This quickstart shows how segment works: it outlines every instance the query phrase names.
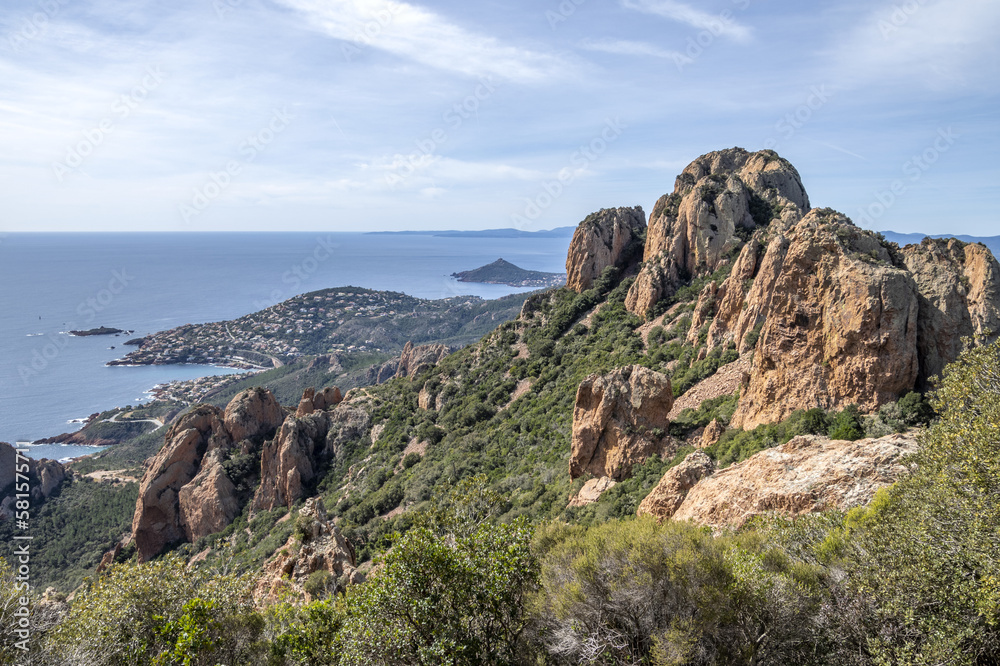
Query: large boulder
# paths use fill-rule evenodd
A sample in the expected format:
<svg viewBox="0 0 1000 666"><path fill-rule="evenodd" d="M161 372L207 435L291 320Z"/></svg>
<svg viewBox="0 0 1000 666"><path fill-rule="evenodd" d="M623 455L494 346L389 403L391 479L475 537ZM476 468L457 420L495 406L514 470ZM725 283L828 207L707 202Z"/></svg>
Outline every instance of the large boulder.
<svg viewBox="0 0 1000 666"><path fill-rule="evenodd" d="M715 465L711 458L701 450L690 454L678 465L667 471L653 490L641 502L637 511L638 516L653 516L661 522L672 517L684 501L688 493L698 482L715 472Z"/></svg>
<svg viewBox="0 0 1000 666"><path fill-rule="evenodd" d="M792 165L772 151L749 152L739 147L706 154L689 164L676 179L673 192L660 198L651 212L643 259L644 265L627 295L626 306L634 314L645 316L658 301L669 296L689 278L711 273L724 263L743 243L741 238L777 218L785 223L797 221L809 208L809 201L797 172Z"/></svg>
<svg viewBox="0 0 1000 666"><path fill-rule="evenodd" d="M741 330L753 324L759 335L752 367L745 379L740 401L731 423L748 430L762 423L779 421L795 410L812 408L841 409L852 403L869 412L913 389L918 373L917 338L917 290L908 271L895 265L889 248L873 233L860 230L839 212L815 209L793 227L770 243L748 297Z"/></svg>
<svg viewBox="0 0 1000 666"><path fill-rule="evenodd" d="M916 438L911 435L892 435L877 439L865 439L852 442L809 435L794 438L785 444L761 452L743 461L704 478L689 489L674 513L663 512L663 516L714 527L739 527L755 516L773 513L791 517L830 509L843 511L869 503L879 489L892 484L908 472L903 457L917 450ZM657 516L658 499L642 502L652 515Z"/></svg>
<svg viewBox="0 0 1000 666"><path fill-rule="evenodd" d="M986 343L1000 333L1000 265L987 248L980 244L968 244L956 239L937 239L925 238L920 244L908 245L902 249L903 260L913 275L919 294L920 304L917 339L920 358L920 386L925 387L930 376L940 375L946 365L956 359L963 349L963 337L981 336Z"/></svg>
<svg viewBox="0 0 1000 666"><path fill-rule="evenodd" d="M665 433L669 424L667 417L674 400L669 377L640 366L630 366L617 369L606 375L590 375L578 387L572 425L572 447L569 468L571 479L589 474L595 477L608 477L617 481L630 477L632 466L666 450L671 440Z"/></svg>
<svg viewBox="0 0 1000 666"><path fill-rule="evenodd" d="M604 209L587 217L578 225L570 245L566 261L567 277L567 287L579 293L586 291L608 266L623 268L641 252L641 240L646 228L645 214L640 206L632 208L625 207L610 209Z"/></svg>
<svg viewBox="0 0 1000 666"><path fill-rule="evenodd" d="M271 392L263 388L257 387L241 391L230 401L225 410L223 419L226 429L236 443L245 439L270 438L281 424L285 416L284 411Z"/></svg>

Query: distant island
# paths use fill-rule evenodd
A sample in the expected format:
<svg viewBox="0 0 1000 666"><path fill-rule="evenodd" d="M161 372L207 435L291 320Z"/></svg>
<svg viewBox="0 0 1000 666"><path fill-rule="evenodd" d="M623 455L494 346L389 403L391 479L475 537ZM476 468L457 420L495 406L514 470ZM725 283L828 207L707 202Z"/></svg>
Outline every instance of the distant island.
<svg viewBox="0 0 1000 666"><path fill-rule="evenodd" d="M517 287L525 287L544 288L562 286L566 283L566 274L531 271L523 269L501 258L494 262L476 269L451 274L460 282L470 282L496 284L502 284Z"/></svg>
<svg viewBox="0 0 1000 666"><path fill-rule="evenodd" d="M134 331L128 331L121 329L102 326L101 327L85 330L73 330L69 331L69 334L78 337L119 334L124 333L131 333Z"/></svg>

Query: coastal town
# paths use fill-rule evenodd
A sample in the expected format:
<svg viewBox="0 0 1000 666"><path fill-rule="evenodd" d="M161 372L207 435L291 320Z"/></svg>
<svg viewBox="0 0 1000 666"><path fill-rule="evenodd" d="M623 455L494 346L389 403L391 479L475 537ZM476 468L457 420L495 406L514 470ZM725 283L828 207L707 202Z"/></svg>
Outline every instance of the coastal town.
<svg viewBox="0 0 1000 666"><path fill-rule="evenodd" d="M323 290L298 296L268 308L235 320L201 324L189 324L127 342L139 347L122 358L112 361L108 365L159 365L189 363L221 365L250 370L280 366L303 355L397 351L408 341L418 342L453 338L460 344L474 339L499 323L516 315L525 297L517 295L490 301L474 296L458 296L433 301L415 298L399 293L344 287Z"/></svg>

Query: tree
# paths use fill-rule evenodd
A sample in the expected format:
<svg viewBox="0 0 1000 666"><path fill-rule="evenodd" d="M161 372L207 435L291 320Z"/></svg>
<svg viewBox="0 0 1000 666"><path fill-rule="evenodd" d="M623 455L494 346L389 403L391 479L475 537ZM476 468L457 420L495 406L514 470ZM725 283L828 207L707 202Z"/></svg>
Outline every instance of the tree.
<svg viewBox="0 0 1000 666"><path fill-rule="evenodd" d="M197 569L188 569L185 562L177 556L169 556L149 563L139 564L134 561L113 565L96 579L90 580L75 594L69 614L47 638L47 651L62 658L61 663L94 666L144 663L193 665L224 663L259 664L259 638L263 630L263 619L254 611L250 594L251 578L244 576L216 575Z"/></svg>
<svg viewBox="0 0 1000 666"><path fill-rule="evenodd" d="M452 502L398 539L368 582L348 590L342 634L344 664L425 665L436 664L516 664L525 646L525 597L537 584L537 563L530 548L532 530L523 518L507 525L490 522L501 499L486 488L485 479L466 480L451 496Z"/></svg>
<svg viewBox="0 0 1000 666"><path fill-rule="evenodd" d="M971 349L946 369L944 378L930 401L940 416L922 438L919 452L913 457L914 474L879 495L867 511L857 511L848 517L848 530L857 540L862 555L855 575L860 593L873 596L876 608L872 624L871 648L879 663L988 665L1000 663L1000 499L1000 340L991 345Z"/></svg>

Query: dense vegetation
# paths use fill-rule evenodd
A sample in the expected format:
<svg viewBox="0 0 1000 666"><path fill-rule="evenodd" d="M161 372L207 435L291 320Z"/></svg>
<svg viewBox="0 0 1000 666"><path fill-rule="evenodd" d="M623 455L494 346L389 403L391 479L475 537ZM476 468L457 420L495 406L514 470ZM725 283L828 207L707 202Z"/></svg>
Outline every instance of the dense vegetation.
<svg viewBox="0 0 1000 666"><path fill-rule="evenodd" d="M31 550L32 582L43 589L50 585L69 591L78 586L85 576L93 574L103 555L129 530L138 494L138 484L133 482L124 484L100 483L85 477L71 483L64 484L59 492L31 512ZM13 520L0 521L0 556L9 560L18 544L12 537L22 532L14 529Z"/></svg>
<svg viewBox="0 0 1000 666"><path fill-rule="evenodd" d="M522 517L509 519L508 499L490 490L485 475L470 479L413 515L414 527L398 539L368 582L348 588L347 593L302 605L285 601L261 609L252 604L249 579L227 570L191 569L172 555L150 564L122 563L85 585L58 623L59 605L34 603L42 628L34 637L34 664L570 664L933 665L991 666L1000 662L1000 568L995 541L1000 525L1000 342L970 351L949 369L931 401L941 416L923 433L911 476L880 493L870 507L791 520L759 518L737 532L716 533L692 525L639 519L613 520L585 527L551 519L531 525ZM0 565L0 599L13 598L13 572ZM10 637L0 648L7 660L16 655ZM10 604L0 606L3 623L10 623Z"/></svg>

